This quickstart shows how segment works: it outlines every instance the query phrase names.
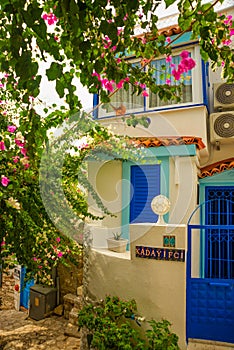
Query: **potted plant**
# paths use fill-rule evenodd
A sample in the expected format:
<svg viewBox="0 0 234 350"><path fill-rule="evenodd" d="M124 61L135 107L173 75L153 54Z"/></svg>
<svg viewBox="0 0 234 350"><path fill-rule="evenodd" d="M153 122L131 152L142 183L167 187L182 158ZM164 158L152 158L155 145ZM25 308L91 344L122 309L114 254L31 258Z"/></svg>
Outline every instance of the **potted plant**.
<svg viewBox="0 0 234 350"><path fill-rule="evenodd" d="M122 253L126 251L126 247L127 247L128 240L121 237L122 235L122 233L113 233L113 237L107 238L107 241L108 249L115 252Z"/></svg>

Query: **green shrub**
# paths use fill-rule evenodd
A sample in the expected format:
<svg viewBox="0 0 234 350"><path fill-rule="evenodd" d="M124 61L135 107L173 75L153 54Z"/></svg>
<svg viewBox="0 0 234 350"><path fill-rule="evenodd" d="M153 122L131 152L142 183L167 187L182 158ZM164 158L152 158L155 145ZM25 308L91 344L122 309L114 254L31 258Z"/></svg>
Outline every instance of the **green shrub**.
<svg viewBox="0 0 234 350"><path fill-rule="evenodd" d="M103 300L94 305L93 304L89 304L82 309L78 315L78 322L79 328L83 327L87 332L87 339L89 347L96 350L132 350L178 350L178 336L170 331L170 321L164 320L157 322L153 320L146 322L151 327L144 332L143 333L140 327L140 321L143 318L136 316L137 310L137 306L135 300L128 301L124 301L115 296L113 297L108 296Z"/></svg>

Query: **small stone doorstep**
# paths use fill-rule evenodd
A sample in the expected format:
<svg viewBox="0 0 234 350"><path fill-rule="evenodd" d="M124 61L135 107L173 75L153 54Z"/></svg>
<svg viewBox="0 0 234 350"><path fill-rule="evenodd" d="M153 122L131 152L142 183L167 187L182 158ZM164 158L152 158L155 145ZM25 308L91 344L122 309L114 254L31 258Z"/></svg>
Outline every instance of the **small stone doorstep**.
<svg viewBox="0 0 234 350"><path fill-rule="evenodd" d="M188 341L188 345L187 349L190 350L229 350L234 349L234 344L230 343L216 341L208 340L197 339L189 338Z"/></svg>

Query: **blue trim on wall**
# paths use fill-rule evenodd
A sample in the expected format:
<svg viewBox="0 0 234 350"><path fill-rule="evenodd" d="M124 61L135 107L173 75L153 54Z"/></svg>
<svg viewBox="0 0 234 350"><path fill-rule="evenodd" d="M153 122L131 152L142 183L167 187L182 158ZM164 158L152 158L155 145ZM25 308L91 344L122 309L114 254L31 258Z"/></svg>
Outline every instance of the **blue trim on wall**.
<svg viewBox="0 0 234 350"><path fill-rule="evenodd" d="M139 115L147 113L160 112L166 111L168 110L172 110L183 109L193 107L203 107L201 106L208 107L203 103L199 103L197 104L190 104L182 106L178 106L178 105L171 107L168 106L163 108L153 109L146 110L144 111L136 112L132 113L135 115L139 114ZM116 115L109 115L111 116L107 116L99 117L98 120L108 119L112 118L116 118ZM124 116L127 117L131 114L129 112L129 115L127 114ZM120 117L118 118L122 119L122 117Z"/></svg>
<svg viewBox="0 0 234 350"><path fill-rule="evenodd" d="M154 147L146 148L142 150L141 151L141 155L144 160L144 161L151 158L155 159L155 157L161 157L188 156L195 156L196 154L196 145L192 144L193 145L181 145L175 146L177 145Z"/></svg>
<svg viewBox="0 0 234 350"><path fill-rule="evenodd" d="M208 87L208 82L209 78L208 73L208 63L206 63L202 60L201 59L202 75L202 83L203 97L203 101L207 108L208 112L209 112L209 104Z"/></svg>
<svg viewBox="0 0 234 350"><path fill-rule="evenodd" d="M93 97L93 108L95 108L99 103L99 96L98 94L94 94ZM96 119L98 118L98 108L96 108L93 112L93 118Z"/></svg>

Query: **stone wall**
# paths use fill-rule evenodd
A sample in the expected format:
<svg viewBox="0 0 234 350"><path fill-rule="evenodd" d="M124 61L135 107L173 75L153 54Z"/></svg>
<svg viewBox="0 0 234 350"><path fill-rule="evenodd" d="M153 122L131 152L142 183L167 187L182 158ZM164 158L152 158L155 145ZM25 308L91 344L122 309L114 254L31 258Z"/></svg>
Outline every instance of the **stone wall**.
<svg viewBox="0 0 234 350"><path fill-rule="evenodd" d="M72 294L75 296L79 296L78 289L82 285L83 281L83 256L81 255L76 257L77 264L72 264L70 263L66 266L59 264L57 268L57 274L59 277L60 301L60 305L64 303L64 296L68 294ZM2 305L1 304L0 309L15 309L14 300L14 289L15 281L13 275L13 270L7 269L9 270L4 271L2 275L2 287L0 287L0 297Z"/></svg>
<svg viewBox="0 0 234 350"><path fill-rule="evenodd" d="M64 295L69 294L78 295L77 289L83 284L83 256L81 255L77 257L77 264L78 265L69 263L68 267L62 264L59 264L57 268L57 274L59 277L60 300L60 303L63 303Z"/></svg>
<svg viewBox="0 0 234 350"><path fill-rule="evenodd" d="M0 305L0 309L3 310L13 309L14 307L14 287L15 283L12 270L8 270L2 273L2 286L0 289L0 300L1 298L2 305Z"/></svg>

